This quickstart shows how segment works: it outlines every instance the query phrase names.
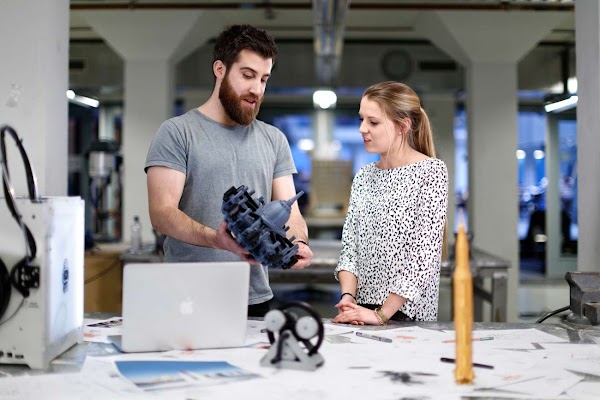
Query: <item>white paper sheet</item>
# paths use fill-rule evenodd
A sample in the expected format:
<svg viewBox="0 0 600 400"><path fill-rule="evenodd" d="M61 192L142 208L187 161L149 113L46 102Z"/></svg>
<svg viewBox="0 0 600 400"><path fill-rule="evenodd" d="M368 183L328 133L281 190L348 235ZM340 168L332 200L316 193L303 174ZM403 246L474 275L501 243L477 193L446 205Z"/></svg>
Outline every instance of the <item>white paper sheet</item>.
<svg viewBox="0 0 600 400"><path fill-rule="evenodd" d="M84 320L83 333L84 341L90 342L109 343L108 336L121 335L122 333L122 317L115 317L104 320L94 320L88 319Z"/></svg>
<svg viewBox="0 0 600 400"><path fill-rule="evenodd" d="M122 391L121 382L116 380L111 381L91 374L75 373L77 374L55 374L12 377L0 379L0 399L5 400L39 399L50 400L75 400L134 399L144 398L140 393Z"/></svg>
<svg viewBox="0 0 600 400"><path fill-rule="evenodd" d="M566 391L566 393L569 397L573 399L584 400L596 400L599 398L600 390L600 382L580 382Z"/></svg>
<svg viewBox="0 0 600 400"><path fill-rule="evenodd" d="M540 351L545 354L546 359L554 363L564 369L572 371L600 376L600 347L595 344L547 343L543 344L544 350Z"/></svg>

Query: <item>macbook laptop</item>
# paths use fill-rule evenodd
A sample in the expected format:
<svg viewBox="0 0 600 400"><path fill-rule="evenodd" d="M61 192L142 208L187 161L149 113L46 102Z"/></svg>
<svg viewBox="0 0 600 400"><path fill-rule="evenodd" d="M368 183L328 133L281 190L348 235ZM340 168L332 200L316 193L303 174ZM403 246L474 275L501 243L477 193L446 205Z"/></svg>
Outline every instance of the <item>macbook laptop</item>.
<svg viewBox="0 0 600 400"><path fill-rule="evenodd" d="M245 262L212 262L208 263L160 263L128 264L124 267L123 284L123 328L120 342L114 337L110 338L122 352L144 352L235 347L243 345L245 341L249 285L250 265Z"/></svg>

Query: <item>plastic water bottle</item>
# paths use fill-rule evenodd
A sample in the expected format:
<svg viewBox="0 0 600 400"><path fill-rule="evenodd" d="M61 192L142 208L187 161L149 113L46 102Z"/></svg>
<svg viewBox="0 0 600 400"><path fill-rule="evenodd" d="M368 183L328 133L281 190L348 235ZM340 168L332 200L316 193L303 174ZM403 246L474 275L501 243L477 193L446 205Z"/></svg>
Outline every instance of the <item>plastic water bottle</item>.
<svg viewBox="0 0 600 400"><path fill-rule="evenodd" d="M142 249L142 226L140 221L139 216L136 215L133 222L131 226L131 253L137 254L141 253Z"/></svg>

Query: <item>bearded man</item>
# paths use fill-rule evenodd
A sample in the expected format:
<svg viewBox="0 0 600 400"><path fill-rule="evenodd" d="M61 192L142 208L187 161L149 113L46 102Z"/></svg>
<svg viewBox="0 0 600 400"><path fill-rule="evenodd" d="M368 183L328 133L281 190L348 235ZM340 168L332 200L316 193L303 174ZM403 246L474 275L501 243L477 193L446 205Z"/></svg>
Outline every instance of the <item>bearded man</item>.
<svg viewBox="0 0 600 400"><path fill-rule="evenodd" d="M150 217L154 228L167 236L164 243L164 262L246 261L255 263L250 254L239 245L228 230L221 213L222 195L232 186L244 185L266 200L287 200L296 194L292 174L297 173L286 138L279 129L256 119L277 54L277 47L272 37L266 31L247 25L235 25L222 32L215 42L212 67L215 83L211 96L204 104L162 124L152 141L147 156L146 167ZM269 285L267 266L251 265L248 315L262 317L269 309L269 303L273 296ZM295 236L299 247L298 260L291 268L302 269L309 265L313 256L308 244L307 226L298 208L294 203L289 221L288 237Z"/></svg>

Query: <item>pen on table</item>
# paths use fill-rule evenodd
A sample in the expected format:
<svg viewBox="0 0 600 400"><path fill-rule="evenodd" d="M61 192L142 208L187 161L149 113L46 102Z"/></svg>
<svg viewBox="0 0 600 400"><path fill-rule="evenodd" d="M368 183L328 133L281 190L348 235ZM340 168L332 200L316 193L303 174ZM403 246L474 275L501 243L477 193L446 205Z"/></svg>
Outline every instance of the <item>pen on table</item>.
<svg viewBox="0 0 600 400"><path fill-rule="evenodd" d="M472 363L473 367L485 368L490 369L494 369L494 367L490 365L483 364L477 363ZM448 363L455 363L455 359L442 357L441 359L440 357L440 361Z"/></svg>
<svg viewBox="0 0 600 400"><path fill-rule="evenodd" d="M388 343L392 343L392 339L374 335L369 334L359 331L357 331L356 334L357 336L370 339Z"/></svg>
<svg viewBox="0 0 600 400"><path fill-rule="evenodd" d="M481 337L479 338L473 338L472 341L485 341L492 340L495 338L493 337ZM444 340L443 343L455 343L456 340L454 339L447 339L449 340Z"/></svg>

